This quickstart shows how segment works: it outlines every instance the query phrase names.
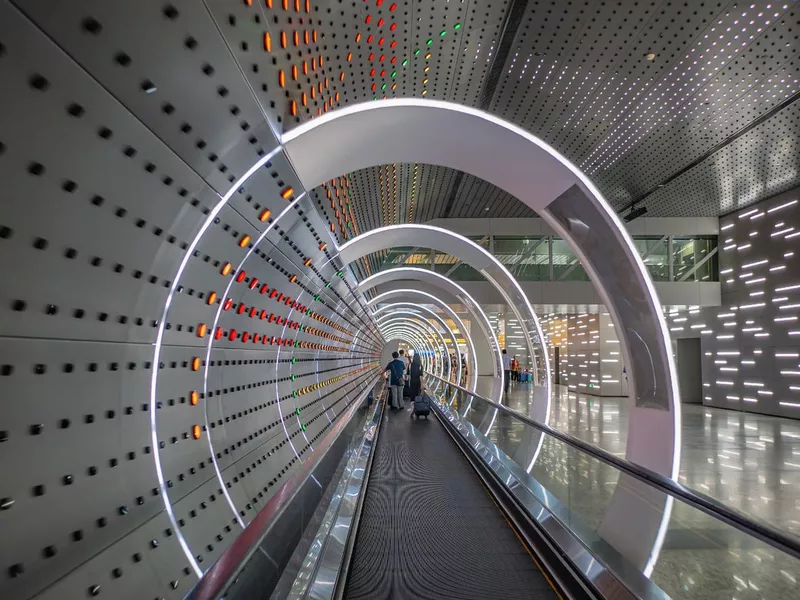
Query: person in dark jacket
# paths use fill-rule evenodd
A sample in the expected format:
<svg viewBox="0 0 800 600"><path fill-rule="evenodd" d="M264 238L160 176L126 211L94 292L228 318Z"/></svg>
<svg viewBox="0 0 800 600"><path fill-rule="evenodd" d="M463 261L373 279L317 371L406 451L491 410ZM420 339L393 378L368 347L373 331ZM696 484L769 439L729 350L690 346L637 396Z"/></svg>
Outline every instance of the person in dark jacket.
<svg viewBox="0 0 800 600"><path fill-rule="evenodd" d="M410 396L413 401L416 397L420 395L422 387L421 381L422 373L422 365L420 356L417 352L413 358L410 367Z"/></svg>
<svg viewBox="0 0 800 600"><path fill-rule="evenodd" d="M393 408L403 408L403 390L405 367L404 361L400 359L399 353L395 351L392 355L393 360L388 363L384 371L389 373L389 382L391 389L391 401L390 406Z"/></svg>

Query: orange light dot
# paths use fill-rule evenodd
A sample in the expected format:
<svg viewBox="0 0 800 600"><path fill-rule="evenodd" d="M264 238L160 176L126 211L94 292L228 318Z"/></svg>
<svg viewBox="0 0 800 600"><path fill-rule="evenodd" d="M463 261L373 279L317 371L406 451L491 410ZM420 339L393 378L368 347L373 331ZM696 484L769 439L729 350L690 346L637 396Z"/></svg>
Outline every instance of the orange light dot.
<svg viewBox="0 0 800 600"><path fill-rule="evenodd" d="M297 80L298 78L298 70L296 65L293 65L291 70L292 74L292 78L293 80Z"/></svg>
<svg viewBox="0 0 800 600"><path fill-rule="evenodd" d="M309 32L310 31L306 30L304 32L304 42L307 46L309 43L309 38L310 40Z"/></svg>
<svg viewBox="0 0 800 600"><path fill-rule="evenodd" d="M355 42L357 43L360 43L362 35L361 33L358 33L355 38Z"/></svg>
<svg viewBox="0 0 800 600"><path fill-rule="evenodd" d="M279 72L278 78L279 86L282 88L286 87L285 86L285 74L282 70L280 71Z"/></svg>
<svg viewBox="0 0 800 600"><path fill-rule="evenodd" d="M271 40L271 36L269 32L268 32L264 34L264 47L265 51L270 52L271 52L272 45Z"/></svg>
<svg viewBox="0 0 800 600"><path fill-rule="evenodd" d="M201 361L199 357L194 357L191 362L191 367L192 371L198 371L201 365Z"/></svg>
<svg viewBox="0 0 800 600"><path fill-rule="evenodd" d="M252 238L248 235L244 235L240 240L238 243L239 247L243 248L247 246Z"/></svg>
<svg viewBox="0 0 800 600"><path fill-rule="evenodd" d="M232 267L231 263L227 262L223 265L223 266L221 270L221 274L225 276L229 275L232 271Z"/></svg>
<svg viewBox="0 0 800 600"><path fill-rule="evenodd" d="M316 30L313 30L312 33L312 39L315 44L317 41L317 34Z"/></svg>
<svg viewBox="0 0 800 600"><path fill-rule="evenodd" d="M341 72L340 77L340 81L343 82L345 78L345 73L343 72Z"/></svg>
<svg viewBox="0 0 800 600"><path fill-rule="evenodd" d="M289 6L288 0L282 0L282 6L283 10L288 10L288 6Z"/></svg>
<svg viewBox="0 0 800 600"><path fill-rule="evenodd" d="M259 215L259 219L262 223L266 221L270 218L271 214L271 210L270 209L266 209L262 211L263 212Z"/></svg>
<svg viewBox="0 0 800 600"><path fill-rule="evenodd" d="M192 429L192 434L195 440L196 439L200 439L202 432L200 425L194 425Z"/></svg>
<svg viewBox="0 0 800 600"><path fill-rule="evenodd" d="M207 332L207 325L203 323L202 323L197 326L196 334L197 332L197 337L201 338L205 337L205 335Z"/></svg>
<svg viewBox="0 0 800 600"><path fill-rule="evenodd" d="M297 276L294 274L292 274L289 278L289 282L292 283L293 283L297 280Z"/></svg>
<svg viewBox="0 0 800 600"><path fill-rule="evenodd" d="M213 292L210 292L207 298L207 304L209 305L213 305L216 301L218 296L217 296L216 292L211 291Z"/></svg>
<svg viewBox="0 0 800 600"><path fill-rule="evenodd" d="M198 404L199 398L199 394L197 391L193 390L190 394L189 399L191 405L194 406Z"/></svg>
<svg viewBox="0 0 800 600"><path fill-rule="evenodd" d="M308 74L308 66L307 61L303 61L302 68L303 74L306 75Z"/></svg>
<svg viewBox="0 0 800 600"><path fill-rule="evenodd" d="M307 95L304 91L301 95L301 102L303 106L306 106L307 104Z"/></svg>
<svg viewBox="0 0 800 600"><path fill-rule="evenodd" d="M288 187L282 191L281 194L282 198L287 199L288 199L293 195L294 191L292 187Z"/></svg>
<svg viewBox="0 0 800 600"><path fill-rule="evenodd" d="M299 32L298 31L294 31L293 36L293 41L295 46L299 46L300 44Z"/></svg>
<svg viewBox="0 0 800 600"><path fill-rule="evenodd" d="M309 266L312 264L312 260L311 258L307 258L304 262L304 266L308 267Z"/></svg>
<svg viewBox="0 0 800 600"><path fill-rule="evenodd" d="M297 105L296 101L292 100L290 103L290 113L293 117L297 115Z"/></svg>
<svg viewBox="0 0 800 600"><path fill-rule="evenodd" d="M286 48L287 44L287 39L286 32L282 31L281 30L280 37L281 48Z"/></svg>
<svg viewBox="0 0 800 600"><path fill-rule="evenodd" d="M310 13L310 0L306 0L305 3L305 11L306 13Z"/></svg>

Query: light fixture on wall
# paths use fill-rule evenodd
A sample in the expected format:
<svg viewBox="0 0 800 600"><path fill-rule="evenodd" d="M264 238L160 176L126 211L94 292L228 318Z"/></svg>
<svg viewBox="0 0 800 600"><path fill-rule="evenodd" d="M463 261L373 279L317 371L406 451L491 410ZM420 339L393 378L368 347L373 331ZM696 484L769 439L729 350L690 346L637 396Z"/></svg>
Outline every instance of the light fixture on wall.
<svg viewBox="0 0 800 600"><path fill-rule="evenodd" d="M628 223L646 214L648 210L646 206L641 206L637 209L635 205L631 205L631 211L627 215L623 217L624 221Z"/></svg>

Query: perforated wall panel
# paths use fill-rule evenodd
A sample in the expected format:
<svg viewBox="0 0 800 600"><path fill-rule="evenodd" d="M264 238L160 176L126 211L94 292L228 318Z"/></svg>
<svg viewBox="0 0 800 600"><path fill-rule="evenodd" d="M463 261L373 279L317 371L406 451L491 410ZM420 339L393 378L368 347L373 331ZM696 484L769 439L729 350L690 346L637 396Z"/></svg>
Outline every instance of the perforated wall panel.
<svg viewBox="0 0 800 600"><path fill-rule="evenodd" d="M119 6L89 2L0 4L0 176L4 182L0 224L0 373L4 402L0 410L0 518L3 598L181 598L306 457L331 424L373 379L383 341L354 288L355 278L331 263L332 231L279 150L273 128L283 118L272 98L241 75L242 55L219 35L223 16L195 2ZM232 186L260 159L264 164L234 190Z"/></svg>

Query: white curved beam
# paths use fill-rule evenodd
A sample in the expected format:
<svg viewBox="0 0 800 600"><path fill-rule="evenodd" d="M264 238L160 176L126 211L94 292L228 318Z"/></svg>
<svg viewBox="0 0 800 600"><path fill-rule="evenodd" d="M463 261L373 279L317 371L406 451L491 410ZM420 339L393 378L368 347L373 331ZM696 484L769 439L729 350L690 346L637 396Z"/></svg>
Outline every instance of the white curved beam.
<svg viewBox="0 0 800 600"><path fill-rule="evenodd" d="M461 379L461 363L457 340L456 336L447 324L437 313L422 306L399 303L395 303L390 305L392 309L407 306L412 306L414 311L421 311L426 313L433 317L450 337L452 341L453 351L456 357L457 364L456 377L459 383ZM388 318L395 314L413 314L419 316L417 312L413 312L410 310L393 310L391 312L375 318L379 328L384 319ZM448 366L448 370L450 377L453 374L448 352L446 357Z"/></svg>
<svg viewBox="0 0 800 600"><path fill-rule="evenodd" d="M430 342L430 337L435 341L432 342L434 352L436 347L435 342L437 336L442 348L442 352L447 353L448 348L442 334L430 323L420 315L409 313L410 316L401 317L401 316L390 318L388 324L384 324L383 327L389 327L400 324L408 326L414 326L420 329L420 333L425 333L426 340ZM444 360L442 359L437 364L439 376L443 378L443 368ZM431 335L430 331L435 332L435 336Z"/></svg>
<svg viewBox="0 0 800 600"><path fill-rule="evenodd" d="M393 298L400 296L419 296L434 304L441 306L447 315L456 323L463 335L469 347L469 359L472 365L472 377L470 381L470 390L474 392L477 385L477 361L475 349L472 340L460 318L457 315L448 305L435 296L422 291L409 289L402 289L400 290L393 290L379 294L367 302L367 306L372 306L379 302L385 302ZM374 316L386 309L385 307L379 307L373 314Z"/></svg>
<svg viewBox="0 0 800 600"><path fill-rule="evenodd" d="M281 137L283 148L305 188L309 190L332 178L369 167L395 163L422 163L444 166L473 175L499 187L538 212L568 243L588 272L615 323L630 382L627 458L666 476L677 478L680 460L680 409L678 388L666 324L653 285L643 263L619 219L589 179L580 170L551 147L523 129L480 110L441 101L402 99L354 104L308 121ZM638 540L627 545L612 534L624 532L631 506L641 506L641 500L619 485L601 532L637 566L651 568L663 540L663 517L655 528L643 527ZM661 513L665 518L669 511L668 503L663 503Z"/></svg>
<svg viewBox="0 0 800 600"><path fill-rule="evenodd" d="M380 271L361 281L358 285L358 290L363 293L381 284L393 281L409 279L423 281L450 293L455 297L465 306L475 322L480 326L489 347L495 359L495 377L503 377L503 371L501 350L496 336L486 315L480 306L465 289L447 277L430 269L423 269L416 267L398 267Z"/></svg>
<svg viewBox="0 0 800 600"><path fill-rule="evenodd" d="M500 261L484 248L465 237L446 229L430 225L412 224L397 224L370 230L350 240L338 248L338 255L334 256L347 265L369 254L403 245L411 238L416 246L434 249L457 257L477 270L496 288L519 321L526 341L533 368L534 384L549 387L550 381L549 356L544 345L544 338L540 323L529 301L516 280Z"/></svg>

